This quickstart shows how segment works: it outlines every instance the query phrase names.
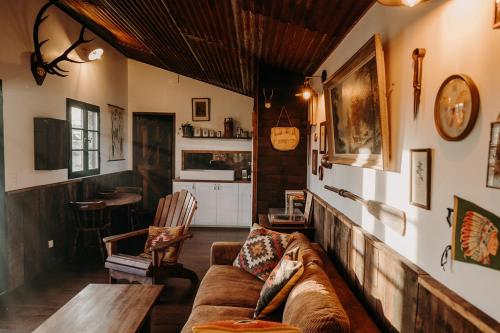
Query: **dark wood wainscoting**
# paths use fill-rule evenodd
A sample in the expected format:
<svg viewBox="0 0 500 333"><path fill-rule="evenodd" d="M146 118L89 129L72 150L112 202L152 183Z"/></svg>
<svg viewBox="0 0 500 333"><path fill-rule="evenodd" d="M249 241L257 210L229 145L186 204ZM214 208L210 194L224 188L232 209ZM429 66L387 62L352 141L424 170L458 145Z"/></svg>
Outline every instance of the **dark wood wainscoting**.
<svg viewBox="0 0 500 333"><path fill-rule="evenodd" d="M6 217L7 235L6 239L8 275L7 289L11 290L34 278L41 273L52 267L57 263L66 260L69 255L74 234L74 228L68 207L68 202L87 199L100 188L113 187L119 185L134 185L134 176L132 171L120 172L47 185L39 186L6 192ZM48 240L54 240L54 247L49 250L48 245Z"/></svg>
<svg viewBox="0 0 500 333"><path fill-rule="evenodd" d="M500 332L500 324L480 310L437 281L420 268L368 233L338 210L327 203L321 198L314 194L313 213L316 242L320 243L344 277L378 323L386 332Z"/></svg>

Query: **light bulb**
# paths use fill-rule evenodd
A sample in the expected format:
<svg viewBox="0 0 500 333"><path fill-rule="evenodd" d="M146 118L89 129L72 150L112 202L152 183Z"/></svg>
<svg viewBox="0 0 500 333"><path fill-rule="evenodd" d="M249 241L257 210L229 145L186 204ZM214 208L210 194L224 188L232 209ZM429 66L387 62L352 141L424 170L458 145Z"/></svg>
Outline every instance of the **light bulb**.
<svg viewBox="0 0 500 333"><path fill-rule="evenodd" d="M91 61L97 60L101 59L102 56L104 52L105 51L101 48L97 48L88 53L88 60Z"/></svg>
<svg viewBox="0 0 500 333"><path fill-rule="evenodd" d="M421 2L421 0L402 0L402 2L405 6L412 7Z"/></svg>
<svg viewBox="0 0 500 333"><path fill-rule="evenodd" d="M311 96L311 94L310 89L309 91L308 89L304 91L302 95L302 97L306 100L308 100Z"/></svg>

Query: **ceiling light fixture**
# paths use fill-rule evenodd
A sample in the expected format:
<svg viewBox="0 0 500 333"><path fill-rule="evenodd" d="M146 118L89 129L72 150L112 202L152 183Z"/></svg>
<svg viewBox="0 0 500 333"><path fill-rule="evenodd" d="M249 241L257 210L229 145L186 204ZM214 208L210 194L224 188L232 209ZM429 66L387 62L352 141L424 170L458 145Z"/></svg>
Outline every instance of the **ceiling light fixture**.
<svg viewBox="0 0 500 333"><path fill-rule="evenodd" d="M89 61L93 61L101 59L104 52L105 51L101 48L97 48L89 52L87 57Z"/></svg>

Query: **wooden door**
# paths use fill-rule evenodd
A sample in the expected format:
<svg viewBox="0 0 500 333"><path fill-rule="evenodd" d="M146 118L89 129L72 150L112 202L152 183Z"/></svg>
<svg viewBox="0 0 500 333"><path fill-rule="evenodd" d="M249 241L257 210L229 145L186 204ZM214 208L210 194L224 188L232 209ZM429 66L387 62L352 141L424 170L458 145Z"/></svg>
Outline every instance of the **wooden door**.
<svg viewBox="0 0 500 333"><path fill-rule="evenodd" d="M172 193L172 181L174 174L175 138L175 120L174 115L134 113L133 120L133 166L137 176L138 185L143 187L143 198L144 208L152 212L155 210L160 198Z"/></svg>
<svg viewBox="0 0 500 333"><path fill-rule="evenodd" d="M233 225L233 226L237 225L238 215L238 184L225 183L216 184L217 200L217 225L221 225L228 226Z"/></svg>
<svg viewBox="0 0 500 333"><path fill-rule="evenodd" d="M198 208L194 220L193 225L217 225L217 203L216 188L216 184L212 183L205 183L201 182L196 184L196 192L195 196L198 202Z"/></svg>

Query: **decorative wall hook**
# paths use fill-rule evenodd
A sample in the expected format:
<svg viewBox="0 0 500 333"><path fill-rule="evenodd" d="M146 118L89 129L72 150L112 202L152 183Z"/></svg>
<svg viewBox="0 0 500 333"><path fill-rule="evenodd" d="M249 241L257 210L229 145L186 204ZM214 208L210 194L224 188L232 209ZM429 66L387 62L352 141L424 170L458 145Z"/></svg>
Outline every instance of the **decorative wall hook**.
<svg viewBox="0 0 500 333"><path fill-rule="evenodd" d="M448 262L448 257L452 247L450 246L452 245L447 245L444 250L441 257L441 263L440 263L443 270L444 271L446 271L445 267Z"/></svg>
<svg viewBox="0 0 500 333"><path fill-rule="evenodd" d="M321 166L325 167L323 168L331 169L333 165L328 159L329 157L328 150L327 153L323 155L322 154L321 162Z"/></svg>
<svg viewBox="0 0 500 333"><path fill-rule="evenodd" d="M36 18L33 30L33 39L35 52L31 56L31 71L38 85L42 85L43 82L47 74L56 75L62 77L66 77L68 71L59 67L59 64L64 61L75 63L85 63L68 58L69 53L76 49L79 45L91 42L94 39L87 40L84 38L85 26L82 26L78 39L59 56L50 62L46 62L43 58L41 50L42 47L48 40L39 41L39 29L41 24L47 19L48 15L44 16L46 10L51 6L58 2L58 0L50 0L49 2L42 6L36 17Z"/></svg>
<svg viewBox="0 0 500 333"><path fill-rule="evenodd" d="M424 48L417 48L413 51L412 56L414 63L413 87L414 89L414 120L417 117L419 109L420 103L420 99L422 87L422 76L423 58L425 57L426 51Z"/></svg>
<svg viewBox="0 0 500 333"><path fill-rule="evenodd" d="M447 215L446 220L450 228L451 226L452 228L452 215L454 211L454 209L452 208L447 208L447 213L448 211Z"/></svg>
<svg viewBox="0 0 500 333"><path fill-rule="evenodd" d="M266 109L270 109L272 105L271 100L272 102L273 93L274 93L273 89L271 89L271 93L269 97L266 96L266 90L267 89L263 88L264 101L264 105Z"/></svg>

